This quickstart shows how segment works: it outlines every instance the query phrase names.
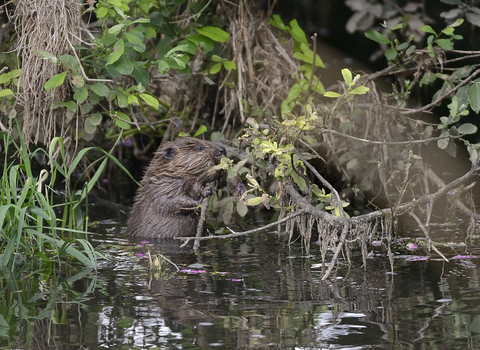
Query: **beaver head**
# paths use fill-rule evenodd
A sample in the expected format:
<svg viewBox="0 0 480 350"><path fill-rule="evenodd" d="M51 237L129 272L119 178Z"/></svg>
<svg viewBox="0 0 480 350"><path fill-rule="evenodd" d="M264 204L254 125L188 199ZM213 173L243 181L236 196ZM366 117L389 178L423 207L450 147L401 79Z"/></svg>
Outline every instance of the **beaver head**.
<svg viewBox="0 0 480 350"><path fill-rule="evenodd" d="M145 174L143 184L156 182L162 178L165 180L165 177L173 179L181 179L183 188L190 187L195 183L204 184L215 179L218 172L208 170L213 166L219 164L222 156L226 155L225 148L215 143L190 137L184 137L169 142L159 148Z"/></svg>

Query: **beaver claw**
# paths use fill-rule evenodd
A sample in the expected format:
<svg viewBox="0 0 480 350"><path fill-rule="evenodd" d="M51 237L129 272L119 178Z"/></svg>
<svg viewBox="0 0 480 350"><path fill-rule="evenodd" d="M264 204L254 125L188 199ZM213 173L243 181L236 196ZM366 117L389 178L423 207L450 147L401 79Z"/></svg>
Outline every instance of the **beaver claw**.
<svg viewBox="0 0 480 350"><path fill-rule="evenodd" d="M209 187L205 187L202 191L201 194L202 198L210 197L213 193L213 189L212 188L208 186Z"/></svg>

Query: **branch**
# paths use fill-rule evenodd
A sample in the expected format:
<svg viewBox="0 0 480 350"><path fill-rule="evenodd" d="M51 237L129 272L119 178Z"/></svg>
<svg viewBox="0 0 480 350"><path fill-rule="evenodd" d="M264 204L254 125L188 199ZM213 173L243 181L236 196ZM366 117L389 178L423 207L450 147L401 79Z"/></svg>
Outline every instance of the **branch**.
<svg viewBox="0 0 480 350"><path fill-rule="evenodd" d="M268 224L259 228L254 229L247 231L235 233L224 235L213 236L213 235L202 237L175 237L175 239L184 240L185 242L180 246L182 247L186 245L190 240L197 240L195 241L214 239L225 239L243 236L253 233L260 232L275 226L283 223L295 217L306 213L306 210L300 210L288 216L273 223ZM233 232L235 231L229 230Z"/></svg>

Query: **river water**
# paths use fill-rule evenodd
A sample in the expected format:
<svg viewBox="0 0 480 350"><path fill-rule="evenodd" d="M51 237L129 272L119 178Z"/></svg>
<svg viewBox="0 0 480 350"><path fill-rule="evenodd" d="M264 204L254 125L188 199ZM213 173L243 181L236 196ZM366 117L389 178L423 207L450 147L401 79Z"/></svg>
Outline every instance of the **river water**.
<svg viewBox="0 0 480 350"><path fill-rule="evenodd" d="M436 349L480 349L480 266L478 236L473 236L466 247L462 225L436 225L430 235L438 238L437 245L450 261L446 262L433 253L429 259L417 232L398 232L393 273L383 245L372 245L367 267L363 267L360 252L355 250L350 266L343 259L328 281L321 281L324 269L317 245L313 244L308 256L299 242L286 245L283 237L274 232L262 233L227 241L217 240L204 241L196 254L191 247L179 248L177 241L160 242L133 241L123 235L125 227L123 221L105 220L92 224L90 242L107 258L99 260L98 273L79 267L61 268L60 272L3 271L0 281L0 349ZM160 270L150 270L148 253L153 259L160 254L171 260ZM407 249L413 242L420 247L414 251Z"/></svg>

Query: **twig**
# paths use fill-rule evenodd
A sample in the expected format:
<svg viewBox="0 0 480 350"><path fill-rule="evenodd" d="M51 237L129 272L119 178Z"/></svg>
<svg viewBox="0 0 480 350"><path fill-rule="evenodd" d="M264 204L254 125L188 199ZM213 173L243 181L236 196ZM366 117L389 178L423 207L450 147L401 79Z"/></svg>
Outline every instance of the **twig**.
<svg viewBox="0 0 480 350"><path fill-rule="evenodd" d="M273 223L268 224L259 228L254 229L242 232L236 232L228 235L224 235L199 237L175 237L175 239L184 240L186 241L180 246L182 247L184 246L191 240L196 240L201 241L199 240L220 239L225 239L243 236L254 233L260 232L275 226L283 223L295 217L306 213L306 210L300 210L284 218ZM230 228L229 231L234 232Z"/></svg>
<svg viewBox="0 0 480 350"><path fill-rule="evenodd" d="M461 135L457 136L448 135L446 136L442 136L430 138L423 140L399 141L377 141L360 138L339 132L334 130L328 129L323 129L317 129L321 133L328 133L332 134L351 139L356 141L373 144L378 145L407 145L422 144L447 138L457 139L462 137Z"/></svg>
<svg viewBox="0 0 480 350"><path fill-rule="evenodd" d="M334 196L336 204L340 210L341 216L345 218L345 214L343 209L342 202L338 193L332 185L318 173L318 172L303 156L295 147L295 152L300 159L313 173L322 183L325 187L327 187Z"/></svg>
<svg viewBox="0 0 480 350"><path fill-rule="evenodd" d="M472 73L469 77L465 79L453 88L445 93L434 101L433 102L422 107L417 109L411 109L400 111L401 114L412 114L425 111L435 106L444 99L451 94L455 92L461 87L465 85L472 80L480 73L480 69L477 69L476 71Z"/></svg>
<svg viewBox="0 0 480 350"><path fill-rule="evenodd" d="M85 80L90 81L105 82L109 82L113 83L113 80L107 79L92 79L87 76L84 70L80 60L76 52L74 47L67 36L65 37L75 56L79 64L80 70L81 68L82 76L83 76Z"/></svg>
<svg viewBox="0 0 480 350"><path fill-rule="evenodd" d="M415 213L411 212L410 211L410 216L412 216L415 220L423 232L426 238L427 238L428 246L429 250L432 249L436 252L447 262L449 262L449 261L437 248L433 243L429 235L428 231L420 220L416 215Z"/></svg>
<svg viewBox="0 0 480 350"><path fill-rule="evenodd" d="M197 226L197 230L196 237L193 247L194 251L197 252L200 244L199 239L201 236L203 232L204 225L206 217L206 213L208 208L210 197L207 197L203 199L202 204L201 215Z"/></svg>

